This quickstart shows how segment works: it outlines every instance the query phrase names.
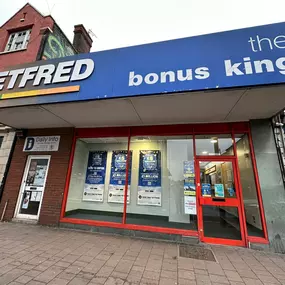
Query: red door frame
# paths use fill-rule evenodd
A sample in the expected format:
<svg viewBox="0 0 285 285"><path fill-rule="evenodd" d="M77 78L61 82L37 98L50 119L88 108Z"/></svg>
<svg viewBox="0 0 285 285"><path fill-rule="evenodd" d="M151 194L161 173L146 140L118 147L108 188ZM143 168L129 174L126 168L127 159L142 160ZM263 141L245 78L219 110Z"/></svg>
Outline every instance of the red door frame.
<svg viewBox="0 0 285 285"><path fill-rule="evenodd" d="M258 175L249 123L247 122L239 122L237 123L224 123L202 124L163 125L159 126L122 127L92 128L75 129L75 130L66 179L65 189L64 189L60 219L62 223L84 224L92 226L98 226L155 232L170 234L178 234L188 236L198 236L198 231L168 228L163 228L150 226L132 225L126 223L127 205L124 205L124 209L122 223L107 222L75 219L65 217L65 213L71 176L76 143L78 138L121 137L128 137L128 154L129 152L130 140L131 136L158 136L191 135L193 136L194 161L195 160L204 158L196 155L195 142L195 135L224 134L231 134L233 139L234 155L227 158L230 159L237 158L236 145L234 138L234 134L247 134L249 139L250 147L250 152L253 166L255 182L256 182L258 200L259 204L263 231L265 236L264 238L248 236L244 222L243 224L246 246L248 242L268 243L268 236L262 199ZM235 163L235 167L237 175L237 185L241 190L240 177L236 161ZM243 203L240 203L240 207L242 211L240 218L245 222L245 215ZM197 211L199 216L199 202L197 198ZM240 199L242 202L242 191L240 191ZM125 195L127 191L127 185L125 185ZM209 160L208 155L205 159ZM227 244L225 239L224 244Z"/></svg>
<svg viewBox="0 0 285 285"><path fill-rule="evenodd" d="M215 244L222 244L236 246L246 246L246 242L244 224L244 217L242 213L241 204L241 198L240 194L241 192L239 186L237 173L238 171L236 162L236 158L232 156L231 157L227 156L213 156L201 157L197 156L195 162L195 171L197 192L196 193L199 207L198 216L198 228L200 240L203 242ZM199 161L220 162L231 162L233 169L235 186L236 194L236 198L226 198L224 202L214 202L211 197L203 197L201 191L200 170ZM241 240L226 239L218 238L205 237L204 234L203 218L202 211L202 205L225 206L232 206L238 209L239 220L241 235Z"/></svg>

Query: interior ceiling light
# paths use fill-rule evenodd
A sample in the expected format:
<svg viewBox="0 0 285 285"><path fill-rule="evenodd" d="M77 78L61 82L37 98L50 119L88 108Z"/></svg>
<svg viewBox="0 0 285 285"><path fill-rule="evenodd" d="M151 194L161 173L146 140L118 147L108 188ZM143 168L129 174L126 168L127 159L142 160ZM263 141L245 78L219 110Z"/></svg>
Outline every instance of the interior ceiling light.
<svg viewBox="0 0 285 285"><path fill-rule="evenodd" d="M212 138L210 142L213 143L217 143L218 142L217 138Z"/></svg>

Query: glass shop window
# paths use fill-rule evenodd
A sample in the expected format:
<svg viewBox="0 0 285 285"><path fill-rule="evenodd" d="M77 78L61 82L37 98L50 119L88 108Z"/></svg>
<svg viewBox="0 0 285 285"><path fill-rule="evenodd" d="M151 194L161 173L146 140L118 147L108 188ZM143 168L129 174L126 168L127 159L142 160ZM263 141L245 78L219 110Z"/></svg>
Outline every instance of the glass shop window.
<svg viewBox="0 0 285 285"><path fill-rule="evenodd" d="M124 200L124 192L126 180L126 169L128 156L127 151L128 141L128 137L119 137L109 138L87 138L77 139L71 177L66 208L65 217L72 218L122 223ZM130 171L132 162L132 158L130 157ZM130 198L128 194L128 202ZM129 175L129 182L131 176Z"/></svg>
<svg viewBox="0 0 285 285"><path fill-rule="evenodd" d="M248 135L246 134L242 134L240 135L235 135L237 151L238 164L240 175L240 179L242 191L246 220L247 231L249 236L264 237L264 233L261 218L259 201L258 201L256 184L255 181L253 168L250 151Z"/></svg>
<svg viewBox="0 0 285 285"><path fill-rule="evenodd" d="M207 156L214 155L233 155L233 142L232 138L230 134L224 134L222 135L199 135L195 136L196 152L197 155Z"/></svg>
<svg viewBox="0 0 285 285"><path fill-rule="evenodd" d="M192 230L197 230L196 192L194 163L193 144L192 136L178 136L174 137L158 136L148 136L144 137L132 137L130 147L132 154L131 184L130 187L130 202L127 206L127 218L126 222L130 224Z"/></svg>

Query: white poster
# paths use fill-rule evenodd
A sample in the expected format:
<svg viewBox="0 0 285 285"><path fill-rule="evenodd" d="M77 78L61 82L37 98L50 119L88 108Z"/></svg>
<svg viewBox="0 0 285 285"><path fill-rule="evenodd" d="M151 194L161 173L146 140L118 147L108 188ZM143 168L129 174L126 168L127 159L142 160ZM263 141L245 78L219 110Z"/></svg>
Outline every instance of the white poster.
<svg viewBox="0 0 285 285"><path fill-rule="evenodd" d="M138 195L137 204L140 205L146 205L161 206L161 198L162 188L160 187L152 187L138 186Z"/></svg>
<svg viewBox="0 0 285 285"><path fill-rule="evenodd" d="M195 215L197 214L196 203L196 196L184 196L184 208L185 214Z"/></svg>
<svg viewBox="0 0 285 285"><path fill-rule="evenodd" d="M25 196L23 200L22 207L22 209L27 209L29 205L30 197L31 196L30 192L25 192L24 194Z"/></svg>
<svg viewBox="0 0 285 285"><path fill-rule="evenodd" d="M40 191L33 191L31 195L30 201L35 202L40 202L42 194L42 192Z"/></svg>
<svg viewBox="0 0 285 285"><path fill-rule="evenodd" d="M34 180L33 185L38 186L43 186L44 184L47 168L47 165L37 165L36 170L36 172Z"/></svg>
<svg viewBox="0 0 285 285"><path fill-rule="evenodd" d="M88 201L103 202L104 188L104 184L97 184L99 185L93 184L85 184L83 193L83 197L82 200L84 201Z"/></svg>
<svg viewBox="0 0 285 285"><path fill-rule="evenodd" d="M116 185L110 184L108 190L108 203L119 203L123 204L124 202L124 196L125 186L123 185ZM130 202L130 185L128 185L127 198L127 204L131 203Z"/></svg>
<svg viewBox="0 0 285 285"><path fill-rule="evenodd" d="M58 151L59 147L60 140L60 136L36 136L34 137L28 137L26 138L23 150L24 152L28 152L33 151L33 152L38 151Z"/></svg>

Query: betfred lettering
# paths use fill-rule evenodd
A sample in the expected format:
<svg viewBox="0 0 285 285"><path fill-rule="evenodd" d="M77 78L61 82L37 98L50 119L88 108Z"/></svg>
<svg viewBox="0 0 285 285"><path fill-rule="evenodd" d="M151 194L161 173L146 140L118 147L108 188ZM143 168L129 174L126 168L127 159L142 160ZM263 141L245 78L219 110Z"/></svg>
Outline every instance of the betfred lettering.
<svg viewBox="0 0 285 285"><path fill-rule="evenodd" d="M57 66L54 64L49 64L19 69L8 71L0 72L0 90L4 89L4 84L7 83L7 90L18 88L24 88L28 81L33 81L32 85L37 86L41 84L47 85L57 83L63 83L71 81L76 81L83 80L87 78L93 73L95 66L94 61L88 58L86 59L74 60L70 61L60 62ZM15 84L19 81L18 85Z"/></svg>

